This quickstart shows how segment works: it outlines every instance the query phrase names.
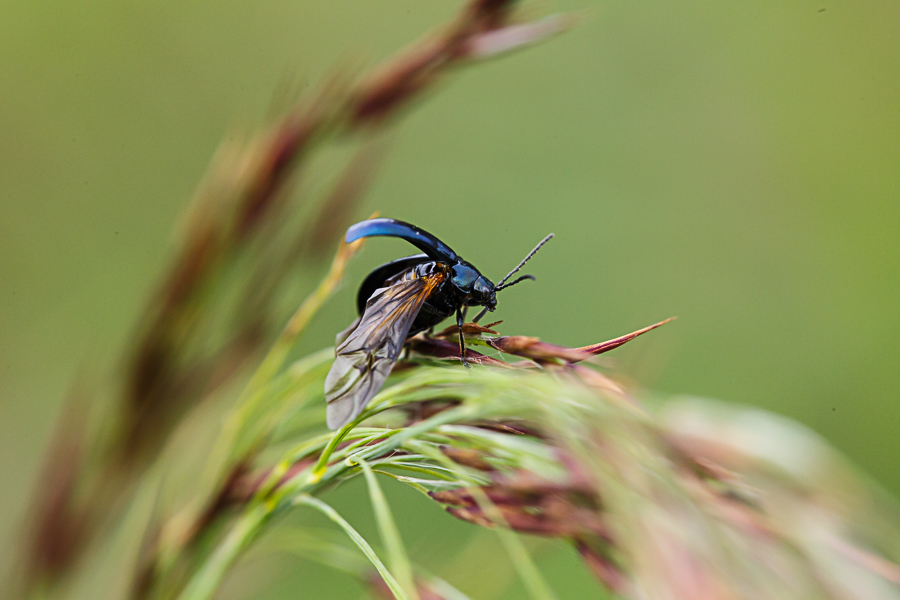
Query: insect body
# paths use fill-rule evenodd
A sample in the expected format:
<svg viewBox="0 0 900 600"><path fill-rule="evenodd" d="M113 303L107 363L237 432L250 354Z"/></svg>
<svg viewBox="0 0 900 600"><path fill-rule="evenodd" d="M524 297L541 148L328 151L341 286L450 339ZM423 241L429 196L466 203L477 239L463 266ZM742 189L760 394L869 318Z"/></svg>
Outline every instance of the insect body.
<svg viewBox="0 0 900 600"><path fill-rule="evenodd" d="M410 242L425 253L389 262L374 270L362 283L357 300L360 317L346 338L337 347L335 361L325 381L325 393L328 404L327 423L330 428L339 428L356 418L381 387L399 356L406 339L437 324L446 318L455 314L459 329L460 358L467 367L462 327L467 306L485 307L474 321L496 308L496 292L534 276L523 276L508 284L504 283L553 235L548 236L512 271L498 285L494 284L443 242L431 234L413 225L398 220L381 218L364 221L349 227L344 240L349 243L364 237L377 236L397 237Z"/></svg>

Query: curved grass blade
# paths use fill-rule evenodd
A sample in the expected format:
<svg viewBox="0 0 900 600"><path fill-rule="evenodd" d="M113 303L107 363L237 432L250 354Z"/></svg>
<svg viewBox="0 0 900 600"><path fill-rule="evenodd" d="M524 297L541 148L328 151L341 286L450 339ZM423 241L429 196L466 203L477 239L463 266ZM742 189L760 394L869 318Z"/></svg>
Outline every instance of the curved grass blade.
<svg viewBox="0 0 900 600"><path fill-rule="evenodd" d="M363 537L329 505L311 496L303 494L296 497L292 502L296 505L305 505L317 509L342 528L345 532L367 557L384 580L397 600L411 600L395 578Z"/></svg>
<svg viewBox="0 0 900 600"><path fill-rule="evenodd" d="M294 555L353 575L362 579L369 574L371 567L369 561L362 557L358 551L344 543L342 534L329 530L305 527L301 528L281 525L268 540L267 548L277 552ZM341 536L341 543L332 536Z"/></svg>
<svg viewBox="0 0 900 600"><path fill-rule="evenodd" d="M469 597L459 590L443 579L433 575L430 575L426 585L427 588L445 600L471 600Z"/></svg>
<svg viewBox="0 0 900 600"><path fill-rule="evenodd" d="M400 534L392 515L388 503L373 471L369 464L364 459L350 458L359 463L364 473L369 490L371 503L375 514L380 535L387 550L391 567L412 600L418 600L418 596L411 565Z"/></svg>
<svg viewBox="0 0 900 600"><path fill-rule="evenodd" d="M270 515L269 510L264 505L259 505L244 515L230 531L221 545L216 549L212 555L194 575L185 589L179 596L179 600L207 600L212 597L228 569L246 546L257 536L263 524Z"/></svg>

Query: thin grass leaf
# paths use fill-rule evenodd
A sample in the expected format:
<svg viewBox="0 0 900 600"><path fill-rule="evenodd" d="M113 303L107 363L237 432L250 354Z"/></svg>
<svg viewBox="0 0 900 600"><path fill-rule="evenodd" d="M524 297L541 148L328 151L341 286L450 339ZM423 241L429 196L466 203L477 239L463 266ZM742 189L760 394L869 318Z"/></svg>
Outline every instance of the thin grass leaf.
<svg viewBox="0 0 900 600"><path fill-rule="evenodd" d="M468 596L450 584L445 580L439 577L433 575L429 575L429 579L425 585L430 590L434 592L444 600L471 600Z"/></svg>
<svg viewBox="0 0 900 600"><path fill-rule="evenodd" d="M327 530L307 527L292 527L283 525L275 531L276 535L267 538L267 549L272 551L292 554L305 559L349 573L361 578L365 577L370 571L370 562L359 555L358 551L331 538L332 534L336 536L341 534Z"/></svg>
<svg viewBox="0 0 900 600"><path fill-rule="evenodd" d="M430 463L419 464L408 460L415 457L406 456L404 460L396 460L392 457L387 459L377 461L372 463L384 468L391 468L431 475L438 478L442 481L460 483L455 473ZM427 461L427 457L422 457L422 461Z"/></svg>
<svg viewBox="0 0 900 600"><path fill-rule="evenodd" d="M426 480L424 480L409 478L405 478L389 472L376 469L374 473L379 473L387 476L406 484L425 495L429 497L429 489L418 482Z"/></svg>
<svg viewBox="0 0 900 600"><path fill-rule="evenodd" d="M321 454L310 475L309 484L315 484L319 482L325 474L330 459L338 445L356 425L359 421L359 418L334 432L325 448Z"/></svg>
<svg viewBox="0 0 900 600"><path fill-rule="evenodd" d="M386 498L370 466L365 460L359 459L358 461L364 473L369 490L371 501L382 540L387 549L391 567L398 577L400 582L413 600L418 600L418 595L409 558L402 541L399 531L393 518Z"/></svg>
<svg viewBox="0 0 900 600"><path fill-rule="evenodd" d="M384 580L397 600L410 600L409 597L388 569L378 557L370 545L358 532L329 505L311 496L303 494L293 498L293 504L309 506L318 510L343 529L348 536L356 544L369 560Z"/></svg>
<svg viewBox="0 0 900 600"><path fill-rule="evenodd" d="M192 578L180 596L178 600L208 600L215 592L228 569L243 550L258 534L263 524L270 515L270 510L265 505L258 505L246 513L232 528L223 542L218 547L210 558L206 560Z"/></svg>
<svg viewBox="0 0 900 600"><path fill-rule="evenodd" d="M375 469L374 472L390 477L400 482L410 486L419 491L425 495L430 497L429 492L435 490L444 488L449 489L454 489L460 486L459 482L449 482L440 480L416 478L402 476L386 471Z"/></svg>

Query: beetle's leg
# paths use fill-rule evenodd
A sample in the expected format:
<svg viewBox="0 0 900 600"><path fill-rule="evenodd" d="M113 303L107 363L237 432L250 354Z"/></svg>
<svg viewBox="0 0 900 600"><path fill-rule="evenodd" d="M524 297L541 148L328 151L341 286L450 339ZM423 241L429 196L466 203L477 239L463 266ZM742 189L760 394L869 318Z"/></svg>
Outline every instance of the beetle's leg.
<svg viewBox="0 0 900 600"><path fill-rule="evenodd" d="M472 321L477 324L480 319L487 313L489 309L486 307L480 311L475 317Z"/></svg>
<svg viewBox="0 0 900 600"><path fill-rule="evenodd" d="M464 322L463 311L459 308L457 308L457 319L460 353L461 361L466 368L469 368L470 366L466 358L466 349L463 332L463 326Z"/></svg>
<svg viewBox="0 0 900 600"><path fill-rule="evenodd" d="M466 317L468 309L468 305L467 305L462 308L462 321L465 322Z"/></svg>

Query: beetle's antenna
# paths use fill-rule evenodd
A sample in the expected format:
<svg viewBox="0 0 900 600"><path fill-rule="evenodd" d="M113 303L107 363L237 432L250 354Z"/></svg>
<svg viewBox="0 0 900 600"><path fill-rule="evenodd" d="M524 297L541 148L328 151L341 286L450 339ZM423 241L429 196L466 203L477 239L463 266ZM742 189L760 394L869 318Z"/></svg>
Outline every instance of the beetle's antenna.
<svg viewBox="0 0 900 600"><path fill-rule="evenodd" d="M495 287L495 291L499 291L513 286L522 281L526 280L530 280L535 281L535 276L528 274L530 275L524 275L518 278L511 283L507 284L500 285Z"/></svg>
<svg viewBox="0 0 900 600"><path fill-rule="evenodd" d="M554 237L553 232L542 239L515 268L506 275L495 287L495 292L512 286L525 280L535 280L534 275L525 275L518 278L510 284L505 283L508 279L522 268L537 252L544 244ZM486 306L472 321L476 324L489 310Z"/></svg>
<svg viewBox="0 0 900 600"><path fill-rule="evenodd" d="M534 281L535 277L532 275L523 275L515 280L511 283L507 284L497 287L495 287L495 291L499 292L499 291L510 287L525 280L530 280ZM483 308L473 320L474 323L478 323L479 320L488 312L489 308Z"/></svg>
<svg viewBox="0 0 900 600"><path fill-rule="evenodd" d="M513 275L521 269L537 252L544 244L554 237L553 232L542 239L515 268L506 275L497 285L494 289L498 290L508 286L504 286L505 282Z"/></svg>

